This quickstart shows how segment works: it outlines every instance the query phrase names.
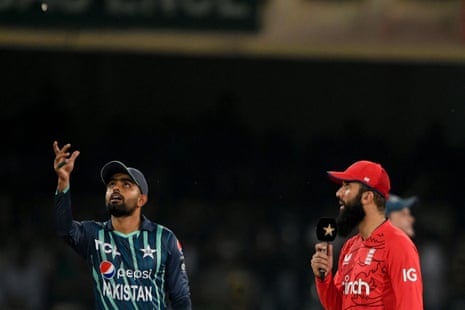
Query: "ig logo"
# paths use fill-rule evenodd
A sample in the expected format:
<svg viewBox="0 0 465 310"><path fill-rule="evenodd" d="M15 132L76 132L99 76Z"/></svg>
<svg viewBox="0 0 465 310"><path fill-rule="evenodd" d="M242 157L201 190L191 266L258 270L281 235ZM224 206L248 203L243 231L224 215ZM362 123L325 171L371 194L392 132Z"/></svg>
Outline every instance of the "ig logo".
<svg viewBox="0 0 465 310"><path fill-rule="evenodd" d="M416 270L415 268L411 268L407 269L403 268L402 271L403 277L403 281L406 282L408 281L415 282L417 281L417 275Z"/></svg>

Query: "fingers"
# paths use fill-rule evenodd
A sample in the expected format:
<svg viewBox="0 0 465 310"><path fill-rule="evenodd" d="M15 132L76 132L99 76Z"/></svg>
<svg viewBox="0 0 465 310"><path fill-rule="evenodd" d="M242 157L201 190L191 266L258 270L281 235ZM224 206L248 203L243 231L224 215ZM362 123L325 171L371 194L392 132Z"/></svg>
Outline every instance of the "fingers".
<svg viewBox="0 0 465 310"><path fill-rule="evenodd" d="M332 257L333 255L333 244L328 244L327 247L327 255L328 257Z"/></svg>
<svg viewBox="0 0 465 310"><path fill-rule="evenodd" d="M70 159L71 160L74 162L75 159L79 156L80 152L78 151L74 151L71 156Z"/></svg>
<svg viewBox="0 0 465 310"><path fill-rule="evenodd" d="M54 143L55 161L54 160L56 169L59 169L64 166L67 162L68 161L67 158L69 155L69 153L65 151L71 146L68 144L64 146L64 147L60 149L56 141Z"/></svg>
<svg viewBox="0 0 465 310"><path fill-rule="evenodd" d="M319 270L322 269L326 271L329 270L329 261L328 257L324 254L320 252L318 252L313 255L311 262L312 269L315 274L315 275L319 275Z"/></svg>
<svg viewBox="0 0 465 310"><path fill-rule="evenodd" d="M324 269L326 273L330 268L330 261L329 256L326 252L333 251L328 249L329 248L327 243L319 243L315 245L315 252L313 256L312 255L311 264L312 270L315 275L315 276L319 276L320 272L320 269Z"/></svg>
<svg viewBox="0 0 465 310"><path fill-rule="evenodd" d="M317 252L321 252L326 253L327 251L328 243L324 242L320 243L317 243L315 246L316 253Z"/></svg>
<svg viewBox="0 0 465 310"><path fill-rule="evenodd" d="M312 271L316 277L320 277L320 270L324 271L325 275L332 270L333 262L333 245L327 242L321 242L316 244L315 245L315 252L312 257L311 262Z"/></svg>
<svg viewBox="0 0 465 310"><path fill-rule="evenodd" d="M62 154L67 152L67 150L72 146L69 143L63 146L64 147L60 149L57 141L54 141L53 143L53 147L55 155L57 155Z"/></svg>
<svg viewBox="0 0 465 310"><path fill-rule="evenodd" d="M74 151L71 155L69 151L71 144L68 143L61 148L60 148L57 141L53 141L53 147L55 155L55 159L54 163L55 165L55 169L57 170L70 163L72 167L72 165L77 157L78 157L80 153L79 151Z"/></svg>

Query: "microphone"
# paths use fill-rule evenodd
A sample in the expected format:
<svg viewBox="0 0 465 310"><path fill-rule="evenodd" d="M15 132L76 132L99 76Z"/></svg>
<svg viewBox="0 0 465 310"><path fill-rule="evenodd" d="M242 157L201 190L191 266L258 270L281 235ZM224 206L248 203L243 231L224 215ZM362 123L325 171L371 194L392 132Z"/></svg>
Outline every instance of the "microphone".
<svg viewBox="0 0 465 310"><path fill-rule="evenodd" d="M336 223L335 219L331 218L320 218L317 224L316 232L317 236L318 241L328 242L327 243L334 241L337 232L336 227ZM320 270L320 279L324 281L325 274L325 270L321 269ZM326 250L323 251L326 253Z"/></svg>

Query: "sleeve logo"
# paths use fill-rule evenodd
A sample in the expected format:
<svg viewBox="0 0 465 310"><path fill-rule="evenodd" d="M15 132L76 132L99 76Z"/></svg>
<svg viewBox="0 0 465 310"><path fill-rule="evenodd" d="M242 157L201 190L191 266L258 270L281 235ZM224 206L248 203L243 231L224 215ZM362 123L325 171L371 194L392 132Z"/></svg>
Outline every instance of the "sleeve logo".
<svg viewBox="0 0 465 310"><path fill-rule="evenodd" d="M179 240L177 240L177 247L179 252L182 253L182 246Z"/></svg>
<svg viewBox="0 0 465 310"><path fill-rule="evenodd" d="M402 271L403 278L403 282L408 282L406 281L415 282L417 281L417 272L415 268L408 268L410 269L403 268Z"/></svg>

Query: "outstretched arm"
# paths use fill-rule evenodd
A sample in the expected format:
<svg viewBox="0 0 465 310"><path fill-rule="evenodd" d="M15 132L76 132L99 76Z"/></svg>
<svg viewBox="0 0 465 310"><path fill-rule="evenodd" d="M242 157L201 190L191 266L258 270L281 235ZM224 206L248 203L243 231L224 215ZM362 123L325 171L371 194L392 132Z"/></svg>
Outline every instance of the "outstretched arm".
<svg viewBox="0 0 465 310"><path fill-rule="evenodd" d="M54 165L54 169L58 177L57 191L62 192L69 187L70 181L70 175L74 167L74 163L79 154L81 153L77 150L71 153L68 151L71 146L69 143L60 148L57 141L53 141L53 149L55 154Z"/></svg>
<svg viewBox="0 0 465 310"><path fill-rule="evenodd" d="M57 141L53 141L53 149L55 154L54 165L54 169L58 177L58 183L54 200L55 208L55 228L58 235L65 238L69 242L71 242L72 229L73 223L71 207L71 199L69 190L70 180L70 174L73 169L75 160L79 154L79 151L74 151L71 155L68 151L71 145L67 144L60 148Z"/></svg>

